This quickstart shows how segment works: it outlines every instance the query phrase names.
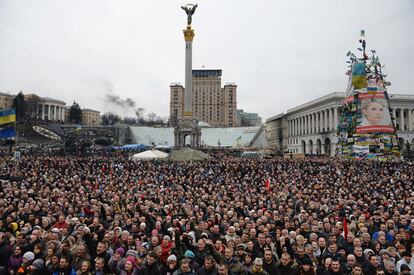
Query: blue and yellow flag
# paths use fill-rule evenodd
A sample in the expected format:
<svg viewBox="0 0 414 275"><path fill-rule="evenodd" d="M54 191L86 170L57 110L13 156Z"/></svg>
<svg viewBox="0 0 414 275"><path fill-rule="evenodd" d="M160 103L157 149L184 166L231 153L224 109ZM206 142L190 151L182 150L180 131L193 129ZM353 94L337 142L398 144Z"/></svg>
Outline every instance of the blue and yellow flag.
<svg viewBox="0 0 414 275"><path fill-rule="evenodd" d="M352 69L352 84L353 84L355 89L359 89L367 87L366 86L366 68L365 63L360 62L362 63L357 63L353 64Z"/></svg>
<svg viewBox="0 0 414 275"><path fill-rule="evenodd" d="M14 137L16 136L16 132L15 127L11 126L12 127L3 128L5 129L0 129L0 139L3 138L9 138Z"/></svg>
<svg viewBox="0 0 414 275"><path fill-rule="evenodd" d="M11 123L16 121L16 114L15 109L8 109L4 110L0 110L0 125L2 124Z"/></svg>

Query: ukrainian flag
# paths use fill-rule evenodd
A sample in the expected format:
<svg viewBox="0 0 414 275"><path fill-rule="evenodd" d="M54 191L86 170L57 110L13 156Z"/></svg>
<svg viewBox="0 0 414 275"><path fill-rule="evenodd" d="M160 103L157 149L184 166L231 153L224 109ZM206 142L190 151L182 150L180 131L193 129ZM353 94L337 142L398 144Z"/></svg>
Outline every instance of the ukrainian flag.
<svg viewBox="0 0 414 275"><path fill-rule="evenodd" d="M15 109L8 109L4 110L0 110L0 125L3 124L11 123L16 121L16 113Z"/></svg>

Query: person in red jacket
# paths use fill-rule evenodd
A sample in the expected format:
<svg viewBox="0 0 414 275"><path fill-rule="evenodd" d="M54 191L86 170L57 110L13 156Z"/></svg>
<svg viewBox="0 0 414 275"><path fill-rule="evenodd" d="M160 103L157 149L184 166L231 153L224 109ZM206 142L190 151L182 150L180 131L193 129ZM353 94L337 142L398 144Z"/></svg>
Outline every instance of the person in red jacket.
<svg viewBox="0 0 414 275"><path fill-rule="evenodd" d="M60 229L64 227L68 227L69 225L67 221L66 220L64 215L59 215L58 221L54 224L53 225L54 228L56 228Z"/></svg>
<svg viewBox="0 0 414 275"><path fill-rule="evenodd" d="M168 256L170 255L171 247L172 247L171 238L167 235L166 234L163 238L161 245L162 251L161 257L160 260L164 263L168 262L167 261Z"/></svg>

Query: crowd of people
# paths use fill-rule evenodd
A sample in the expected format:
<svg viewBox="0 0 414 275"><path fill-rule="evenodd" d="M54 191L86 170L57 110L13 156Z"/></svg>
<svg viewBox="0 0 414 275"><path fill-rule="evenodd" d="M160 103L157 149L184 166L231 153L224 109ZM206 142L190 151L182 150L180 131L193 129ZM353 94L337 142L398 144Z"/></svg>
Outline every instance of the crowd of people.
<svg viewBox="0 0 414 275"><path fill-rule="evenodd" d="M234 155L219 151L214 153L210 160L201 162L131 161L125 156L112 156L94 155L78 157L70 156L22 156L16 171L16 162L4 156L0 164L0 274L51 274L55 275L96 274L158 275L227 274L233 275L256 274L269 275L310 274L414 274L414 190L414 167L411 163L346 160L324 157L307 158L303 160L272 158L241 159ZM15 171L18 175L8 176Z"/></svg>

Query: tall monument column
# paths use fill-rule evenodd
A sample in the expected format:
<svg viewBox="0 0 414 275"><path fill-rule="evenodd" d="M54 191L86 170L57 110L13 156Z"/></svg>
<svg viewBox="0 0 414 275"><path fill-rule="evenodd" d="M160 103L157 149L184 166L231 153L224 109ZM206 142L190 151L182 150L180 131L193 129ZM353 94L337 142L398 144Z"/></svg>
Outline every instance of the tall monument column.
<svg viewBox="0 0 414 275"><path fill-rule="evenodd" d="M192 107L192 45L193 39L195 35L194 31L191 27L191 25L187 25L187 29L183 30L184 34L185 44L186 45L185 50L185 82L184 105L184 114L183 114L185 118L193 118Z"/></svg>
<svg viewBox="0 0 414 275"><path fill-rule="evenodd" d="M185 78L184 101L184 110L182 119L179 120L177 126L174 131L175 139L175 148L181 148L189 145L192 147L200 147L201 137L201 130L196 119L193 114L192 105L192 44L195 34L191 24L193 15L198 5L188 4L181 7L187 13L187 24L186 29L183 30L185 42ZM186 142L186 138L192 140Z"/></svg>

